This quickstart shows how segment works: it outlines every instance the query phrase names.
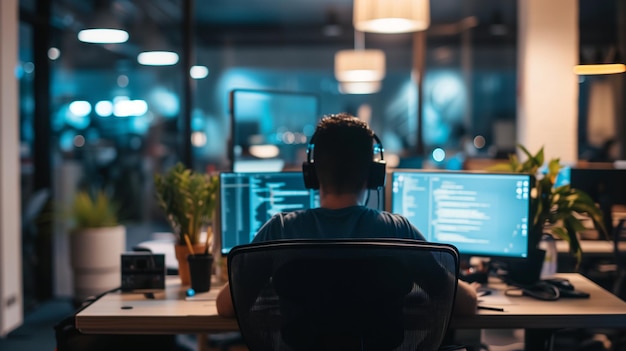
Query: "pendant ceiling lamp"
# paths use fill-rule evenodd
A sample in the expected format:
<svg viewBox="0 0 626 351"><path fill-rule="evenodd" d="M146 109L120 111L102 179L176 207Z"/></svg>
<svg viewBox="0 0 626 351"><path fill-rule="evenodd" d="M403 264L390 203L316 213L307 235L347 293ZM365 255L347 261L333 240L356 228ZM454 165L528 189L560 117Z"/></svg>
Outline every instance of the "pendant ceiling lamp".
<svg viewBox="0 0 626 351"><path fill-rule="evenodd" d="M385 75L385 56L383 51L374 49L362 50L341 50L335 54L335 76L338 81L343 82L368 82L381 81Z"/></svg>
<svg viewBox="0 0 626 351"><path fill-rule="evenodd" d="M615 47L610 47L604 60L598 50L596 57L600 56L600 59L596 59L595 62L589 62L593 60L586 60L581 57L581 64L574 66L573 72L578 75L597 75L614 74L626 72L626 65L622 64L620 58Z"/></svg>
<svg viewBox="0 0 626 351"><path fill-rule="evenodd" d="M355 29L362 32L385 33L403 33L421 31L427 29L430 24L430 19L429 0L354 0L353 15L353 24Z"/></svg>
<svg viewBox="0 0 626 351"><path fill-rule="evenodd" d="M87 43L106 44L113 44L124 43L129 39L129 35L113 11L108 2L99 2L94 9L95 14L88 24L84 28L79 31L77 36L79 41Z"/></svg>
<svg viewBox="0 0 626 351"><path fill-rule="evenodd" d="M576 65L574 68L574 73L578 75L594 75L613 74L626 72L626 65L622 64L585 64L581 65Z"/></svg>
<svg viewBox="0 0 626 351"><path fill-rule="evenodd" d="M381 88L381 81L375 81L373 82L339 82L339 89L340 93L345 94L372 94L378 92Z"/></svg>
<svg viewBox="0 0 626 351"><path fill-rule="evenodd" d="M137 59L138 63L142 65L153 66L168 66L175 65L179 60L179 55L172 49L166 38L159 29L155 23L148 21L144 26L142 39L143 41L143 50L138 54Z"/></svg>
<svg viewBox="0 0 626 351"><path fill-rule="evenodd" d="M364 38L362 32L355 31L355 49L343 50L336 52L334 60L334 68L335 78L340 82L339 87L340 92L346 94L367 94L374 93L380 90L382 80L385 76L386 68L385 55L382 50L374 49L364 49Z"/></svg>

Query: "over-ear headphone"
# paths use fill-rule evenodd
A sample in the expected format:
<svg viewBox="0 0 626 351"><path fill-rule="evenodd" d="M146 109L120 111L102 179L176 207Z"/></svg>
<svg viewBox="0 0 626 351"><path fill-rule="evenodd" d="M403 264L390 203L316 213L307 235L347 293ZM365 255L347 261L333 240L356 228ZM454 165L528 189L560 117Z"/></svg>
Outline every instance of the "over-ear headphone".
<svg viewBox="0 0 626 351"><path fill-rule="evenodd" d="M384 160L384 148L379 138L373 133L373 139L376 143L374 146L374 154L380 153L380 159L378 160L373 159L370 165L368 178L367 179L367 189L377 189L385 186L386 164ZM307 160L302 165L302 169L304 182L307 189L319 189L319 182L315 168L314 153L316 134L315 132L310 140L307 149Z"/></svg>

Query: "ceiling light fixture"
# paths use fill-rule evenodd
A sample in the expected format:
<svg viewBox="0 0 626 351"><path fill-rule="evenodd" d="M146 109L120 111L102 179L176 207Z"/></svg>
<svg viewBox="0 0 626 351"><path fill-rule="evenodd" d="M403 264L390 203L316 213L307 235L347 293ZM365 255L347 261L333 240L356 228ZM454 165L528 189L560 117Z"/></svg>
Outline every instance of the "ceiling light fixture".
<svg viewBox="0 0 626 351"><path fill-rule="evenodd" d="M175 65L179 61L179 57L177 53L169 51L145 51L138 54L137 59L138 63L143 65L154 66L162 66Z"/></svg>
<svg viewBox="0 0 626 351"><path fill-rule="evenodd" d="M339 89L340 93L345 94L372 94L380 91L381 87L381 81L375 82L339 82Z"/></svg>
<svg viewBox="0 0 626 351"><path fill-rule="evenodd" d="M87 43L102 44L117 44L126 42L129 38L129 34L125 30L110 6L109 2L101 2L103 1L97 3L93 11L95 14L91 21L89 22L88 27L79 31L77 36L79 41Z"/></svg>
<svg viewBox="0 0 626 351"><path fill-rule="evenodd" d="M626 72L626 65L617 62L621 61L616 49L612 45L609 49L605 59L596 59L594 63L582 63L573 67L573 72L578 75L595 75L616 74ZM585 61L589 62L590 61L581 59L581 63ZM598 50L595 54L599 54ZM602 55L598 56L602 58Z"/></svg>
<svg viewBox="0 0 626 351"><path fill-rule="evenodd" d="M593 75L614 74L626 72L626 65L622 64L586 64L582 65L576 65L574 68L574 73L578 75Z"/></svg>
<svg viewBox="0 0 626 351"><path fill-rule="evenodd" d="M383 50L370 49L364 50L344 50L338 51L335 55L335 76L338 81L343 82L354 82L356 81L365 82L381 81L385 75L385 56Z"/></svg>
<svg viewBox="0 0 626 351"><path fill-rule="evenodd" d="M190 68L190 74L191 78L196 79L202 79L207 77L209 73L208 67L199 65L195 65Z"/></svg>
<svg viewBox="0 0 626 351"><path fill-rule="evenodd" d="M150 66L169 66L177 64L179 60L179 56L172 48L168 41L168 39L159 28L155 22L149 20L142 23L142 29L140 38L142 49L136 58L139 64Z"/></svg>
<svg viewBox="0 0 626 351"><path fill-rule="evenodd" d="M82 42L89 43L104 44L108 44L123 43L127 41L130 35L125 31L120 29L94 28L80 30L78 34L78 39Z"/></svg>
<svg viewBox="0 0 626 351"><path fill-rule="evenodd" d="M353 15L353 25L356 30L364 32L387 33L403 33L421 31L427 29L430 24L430 19L429 0L396 0L392 1L370 0L354 0Z"/></svg>
<svg viewBox="0 0 626 351"><path fill-rule="evenodd" d="M343 32L343 30L339 22L337 14L335 10L331 8L326 11L325 18L326 16L325 24L322 29L323 34L328 37L336 37L340 36Z"/></svg>
<svg viewBox="0 0 626 351"><path fill-rule="evenodd" d="M336 52L334 60L334 71L336 79L340 82L339 91L345 94L352 94L373 93L380 90L382 80L385 76L386 70L385 54L382 50L372 49L364 49L364 34L355 30L355 50L343 50Z"/></svg>

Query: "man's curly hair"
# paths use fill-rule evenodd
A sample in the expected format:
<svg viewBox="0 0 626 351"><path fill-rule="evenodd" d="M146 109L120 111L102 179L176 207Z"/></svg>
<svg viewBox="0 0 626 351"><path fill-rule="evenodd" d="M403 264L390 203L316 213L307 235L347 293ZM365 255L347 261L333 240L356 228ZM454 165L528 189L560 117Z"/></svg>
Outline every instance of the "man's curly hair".
<svg viewBox="0 0 626 351"><path fill-rule="evenodd" d="M314 138L313 159L320 185L325 191L336 194L357 193L361 191L366 184L373 157L373 141L374 133L365 122L347 113L342 113L334 115L326 115L317 126Z"/></svg>

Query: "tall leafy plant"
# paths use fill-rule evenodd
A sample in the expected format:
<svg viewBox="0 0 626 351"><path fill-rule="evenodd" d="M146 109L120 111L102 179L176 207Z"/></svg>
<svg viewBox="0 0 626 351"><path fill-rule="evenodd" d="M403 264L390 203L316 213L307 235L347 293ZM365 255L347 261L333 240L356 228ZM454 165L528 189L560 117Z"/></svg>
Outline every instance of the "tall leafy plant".
<svg viewBox="0 0 626 351"><path fill-rule="evenodd" d="M556 179L562 167L559 158L551 159L547 164L546 173L539 172L545 162L543 146L534 156L523 145L517 145L526 157L523 162L514 154L509 155L508 163L495 166L490 170L505 171L519 173L528 173L536 177L535 187L532 192L532 205L534 209L533 227L530 233L532 245L537 245L545 230L558 238L565 240L569 243L570 253L576 257L579 264L583 253L576 233L586 229L579 217L586 217L592 220L594 226L604 238L608 237L602 218L603 214L592 198L582 190L573 188L569 185L555 186Z"/></svg>
<svg viewBox="0 0 626 351"><path fill-rule="evenodd" d="M118 207L103 191L99 191L93 197L88 191L79 191L75 197L70 211L70 215L74 222L74 226L76 230L90 228L107 227L111 227L119 225L117 213L118 213Z"/></svg>
<svg viewBox="0 0 626 351"><path fill-rule="evenodd" d="M165 212L167 220L178 237L178 244L185 245L187 240L192 244L199 243L202 226L210 221L215 210L218 185L218 180L216 176L195 172L185 167L182 163L178 163L164 174L156 174L154 177L157 201L160 206ZM212 232L208 231L206 240L207 248Z"/></svg>

